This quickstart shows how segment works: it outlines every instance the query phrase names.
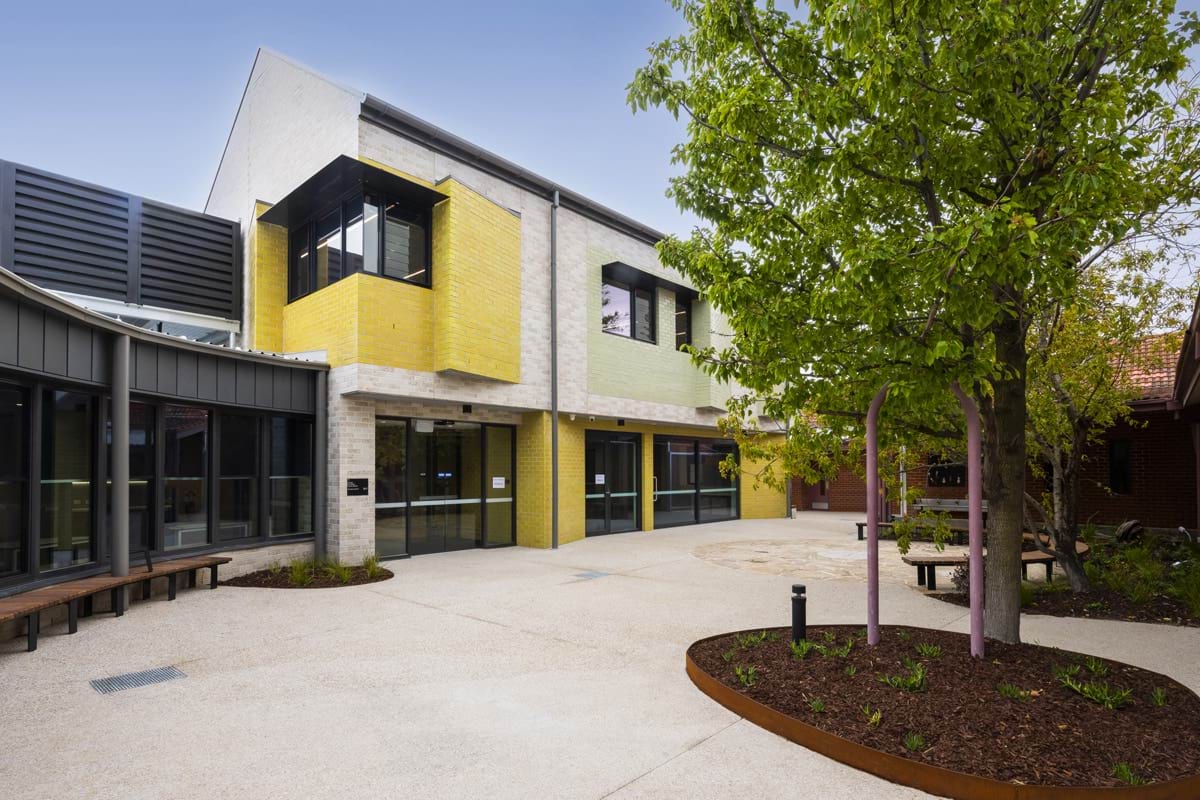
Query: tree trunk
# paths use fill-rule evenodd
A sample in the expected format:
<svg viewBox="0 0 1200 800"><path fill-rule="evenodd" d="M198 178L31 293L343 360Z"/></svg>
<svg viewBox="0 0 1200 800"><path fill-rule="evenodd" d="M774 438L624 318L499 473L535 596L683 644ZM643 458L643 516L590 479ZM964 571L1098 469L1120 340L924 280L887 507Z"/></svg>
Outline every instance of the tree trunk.
<svg viewBox="0 0 1200 800"><path fill-rule="evenodd" d="M1076 552L1078 533L1079 468L1082 451L1086 444L1086 435L1080 424L1076 431L1070 452L1058 454L1052 465L1053 526L1051 532L1056 552L1056 561L1063 570L1074 592L1085 592L1091 588L1081 559Z"/></svg>
<svg viewBox="0 0 1200 800"><path fill-rule="evenodd" d="M1020 641L1020 596L1022 535L1024 527L1026 388L1026 353L1023 327L1018 318L1007 318L994 327L997 358L1007 371L1002 378L993 382L991 398L984 398L986 435L985 452L985 493L988 503L985 574L985 636L1012 644Z"/></svg>

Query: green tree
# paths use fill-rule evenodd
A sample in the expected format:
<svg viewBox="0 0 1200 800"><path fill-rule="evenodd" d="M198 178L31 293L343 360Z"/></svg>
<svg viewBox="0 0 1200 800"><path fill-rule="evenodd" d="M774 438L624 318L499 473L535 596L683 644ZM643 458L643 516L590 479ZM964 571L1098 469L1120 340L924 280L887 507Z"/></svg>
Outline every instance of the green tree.
<svg viewBox="0 0 1200 800"><path fill-rule="evenodd" d="M1193 290L1172 285L1154 252L1142 250L1103 260L1081 278L1071 304L1050 306L1034 317L1028 336L1027 444L1030 470L1049 484L1042 497L1026 495L1029 529L1046 528L1053 542L1056 558L1076 592L1090 588L1081 561L1074 551L1082 512L1079 503L1081 476L1087 446L1101 441L1104 431L1121 421L1131 421L1131 402L1140 398L1134 377L1173 364L1180 347L1189 297L1196 296Z"/></svg>
<svg viewBox="0 0 1200 800"><path fill-rule="evenodd" d="M1027 329L1038 310L1071 300L1078 279L1105 251L1193 199L1197 165L1192 91L1176 89L1198 26L1190 15L1172 19L1173 4L1159 0L985 0L967 5L936 0L819 0L804 13L779 10L771 0L672 0L687 25L684 34L655 44L628 89L635 110L658 105L687 120L687 137L673 152L683 172L670 186L675 201L708 223L686 240L668 239L659 246L662 260L686 274L729 319L734 333L727 345L695 354L712 374L744 385L751 396L730 408L732 416L747 414L751 400L780 420L819 414L827 442L841 429L856 432L871 395L886 381L892 386L881 430L954 436L962 428L947 385L957 379L980 403L985 429L985 494L989 502L986 635L1006 641L1019 641L1020 534L1024 524ZM779 453L787 465L804 461L794 437Z"/></svg>

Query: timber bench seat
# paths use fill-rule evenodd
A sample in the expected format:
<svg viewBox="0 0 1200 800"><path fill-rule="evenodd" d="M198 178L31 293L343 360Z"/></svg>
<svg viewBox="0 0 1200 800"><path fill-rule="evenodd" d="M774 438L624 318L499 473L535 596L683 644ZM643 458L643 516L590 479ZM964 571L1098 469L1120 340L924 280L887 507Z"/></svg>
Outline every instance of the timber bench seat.
<svg viewBox="0 0 1200 800"><path fill-rule="evenodd" d="M936 590L936 566L956 566L968 564L968 555L964 553L946 554L909 554L902 557L903 562L917 568L918 585L924 586L930 591ZM1046 568L1046 582L1053 581L1053 567L1056 557L1037 549L1022 551L1021 562L1022 577L1026 579L1028 566L1032 564L1044 564ZM1076 541L1076 553L1081 557L1086 557L1090 550L1089 546L1081 541ZM1040 537L1043 544L1049 547L1048 538L1043 533ZM1032 534L1025 532L1022 537L1027 541L1032 542Z"/></svg>
<svg viewBox="0 0 1200 800"><path fill-rule="evenodd" d="M955 544L965 544L968 532L968 519L950 519L945 521L952 534L952 539ZM878 523L881 538L894 538L895 522L881 522ZM856 523L858 541L864 541L867 522ZM932 531L933 527L922 523L918 521L914 521L915 532ZM892 536L885 536L885 531L892 532Z"/></svg>
<svg viewBox="0 0 1200 800"><path fill-rule="evenodd" d="M26 617L28 651L36 651L41 611L63 604L68 605L68 633L76 634L81 602L84 617L92 614L92 596L108 590L111 596L111 607L116 617L124 614L124 587L134 584L141 584L141 600L149 599L152 579L163 577L168 578L168 600L175 600L178 576L183 573L189 573L192 587L198 586L198 572L202 569L210 569L210 588L218 587L218 566L231 562L231 558L215 556L197 556L170 560L152 565L131 567L127 576L97 575L31 590L0 599L0 623Z"/></svg>

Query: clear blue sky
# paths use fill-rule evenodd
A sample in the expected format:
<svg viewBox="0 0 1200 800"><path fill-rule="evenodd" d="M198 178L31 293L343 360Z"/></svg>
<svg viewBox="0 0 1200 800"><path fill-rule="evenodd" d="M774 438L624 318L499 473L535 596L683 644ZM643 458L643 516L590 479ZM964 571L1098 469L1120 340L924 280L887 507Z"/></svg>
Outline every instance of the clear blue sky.
<svg viewBox="0 0 1200 800"><path fill-rule="evenodd" d="M666 197L670 148L683 136L682 127L661 110L633 116L625 104L625 88L652 42L680 31L680 22L664 0L523 0L511 3L476 0L309 2L302 0L157 2L35 1L4 3L0 24L0 157L187 207L202 208L258 45L269 46L344 84L375 95L600 202L665 231L683 233L692 226Z"/></svg>

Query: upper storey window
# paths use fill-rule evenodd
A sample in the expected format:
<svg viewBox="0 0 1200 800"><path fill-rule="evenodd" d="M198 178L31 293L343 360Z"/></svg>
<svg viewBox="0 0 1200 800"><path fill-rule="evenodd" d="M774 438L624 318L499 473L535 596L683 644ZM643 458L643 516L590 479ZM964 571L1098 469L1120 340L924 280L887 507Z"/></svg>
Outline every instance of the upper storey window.
<svg viewBox="0 0 1200 800"><path fill-rule="evenodd" d="M691 304L687 299L677 296L675 303L675 350L681 350L692 343L691 324Z"/></svg>
<svg viewBox="0 0 1200 800"><path fill-rule="evenodd" d="M654 324L655 289L651 288L637 288L615 280L606 279L602 282L601 297L602 330L608 333L634 338L649 343L655 343Z"/></svg>
<svg viewBox="0 0 1200 800"><path fill-rule="evenodd" d="M357 272L369 273L429 287L431 277L429 212L424 209L412 208L399 199L382 193L367 191L346 199L291 230L289 259L289 301L298 299Z"/></svg>

